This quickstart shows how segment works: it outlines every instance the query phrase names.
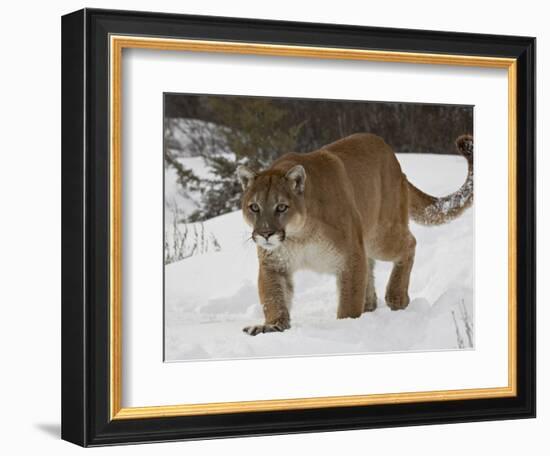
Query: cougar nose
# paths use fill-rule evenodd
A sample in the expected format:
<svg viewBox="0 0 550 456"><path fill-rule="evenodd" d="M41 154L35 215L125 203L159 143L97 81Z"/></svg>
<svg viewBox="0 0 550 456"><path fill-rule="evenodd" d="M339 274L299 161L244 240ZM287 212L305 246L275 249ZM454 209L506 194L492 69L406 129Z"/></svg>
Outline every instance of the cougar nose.
<svg viewBox="0 0 550 456"><path fill-rule="evenodd" d="M276 231L268 230L257 231L258 234L266 239L266 242L269 238L269 237L276 233L274 232Z"/></svg>

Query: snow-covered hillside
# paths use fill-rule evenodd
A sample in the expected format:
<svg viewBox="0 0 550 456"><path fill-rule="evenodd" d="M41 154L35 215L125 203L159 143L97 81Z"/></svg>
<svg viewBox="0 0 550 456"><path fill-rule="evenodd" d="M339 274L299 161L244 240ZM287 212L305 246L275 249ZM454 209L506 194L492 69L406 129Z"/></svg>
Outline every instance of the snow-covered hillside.
<svg viewBox="0 0 550 456"><path fill-rule="evenodd" d="M461 218L441 227L424 227L411 223L411 228L417 239L417 250L410 288L411 303L406 310L393 312L386 306L382 299L391 268L391 263L376 262L376 286L379 299L377 310L358 319L336 320L336 283L333 277L304 271L295 275L295 295L291 313L291 329L282 333L262 334L252 338L241 331L244 326L261 323L263 318L257 295L256 277L257 271L256 247L250 239L250 230L243 222L240 212L231 213L204 222L205 229L217 239L220 249L191 257L165 267L165 361L362 353L392 351L458 349L471 347L473 322L473 210L469 209ZM444 195L459 188L466 176L466 162L462 157L412 154L401 154L399 160L410 181L425 191L437 195ZM172 185L167 178L167 188Z"/></svg>

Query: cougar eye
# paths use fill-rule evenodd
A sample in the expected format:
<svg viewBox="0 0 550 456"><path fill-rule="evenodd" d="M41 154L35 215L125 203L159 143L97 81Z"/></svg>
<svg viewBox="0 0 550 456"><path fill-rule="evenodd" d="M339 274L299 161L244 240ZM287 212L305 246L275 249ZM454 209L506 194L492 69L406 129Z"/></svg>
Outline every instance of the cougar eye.
<svg viewBox="0 0 550 456"><path fill-rule="evenodd" d="M253 203L249 205L249 209L253 212L258 213L260 209L258 204L254 203Z"/></svg>
<svg viewBox="0 0 550 456"><path fill-rule="evenodd" d="M281 213L285 212L288 208L288 205L284 204L278 204L276 207L276 211L280 213Z"/></svg>

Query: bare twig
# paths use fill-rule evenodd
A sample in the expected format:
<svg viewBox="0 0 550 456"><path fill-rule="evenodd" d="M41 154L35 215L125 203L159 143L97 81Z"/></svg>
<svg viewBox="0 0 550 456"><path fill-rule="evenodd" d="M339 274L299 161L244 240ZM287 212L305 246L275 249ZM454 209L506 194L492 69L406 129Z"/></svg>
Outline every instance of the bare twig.
<svg viewBox="0 0 550 456"><path fill-rule="evenodd" d="M468 341L468 345L471 349L473 346L473 332L471 319L469 314L464 303L463 299L461 302L461 317L464 324L466 334Z"/></svg>
<svg viewBox="0 0 550 456"><path fill-rule="evenodd" d="M453 320L455 327L457 342L459 350L464 348L464 340L461 334L455 315L455 311L451 311Z"/></svg>
<svg viewBox="0 0 550 456"><path fill-rule="evenodd" d="M164 263L168 264L185 259L197 254L203 254L212 251L219 251L221 248L219 243L212 233L208 233L203 223L194 223L190 224L181 222L183 213L175 202L167 207L172 213L172 221L170 231L165 231L164 256Z"/></svg>

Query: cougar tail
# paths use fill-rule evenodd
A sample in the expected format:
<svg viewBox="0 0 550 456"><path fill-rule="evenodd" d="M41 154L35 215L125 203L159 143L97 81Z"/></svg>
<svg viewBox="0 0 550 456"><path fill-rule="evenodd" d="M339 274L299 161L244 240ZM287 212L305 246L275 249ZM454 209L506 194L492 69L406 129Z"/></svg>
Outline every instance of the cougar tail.
<svg viewBox="0 0 550 456"><path fill-rule="evenodd" d="M463 135L458 137L455 143L458 151L465 157L468 162L468 175L463 185L455 192L447 196L438 198L425 193L413 185L412 183L408 182L410 203L409 208L410 218L416 222L423 225L440 225L448 222L458 217L468 208L472 205L473 199L473 138L469 135Z"/></svg>

